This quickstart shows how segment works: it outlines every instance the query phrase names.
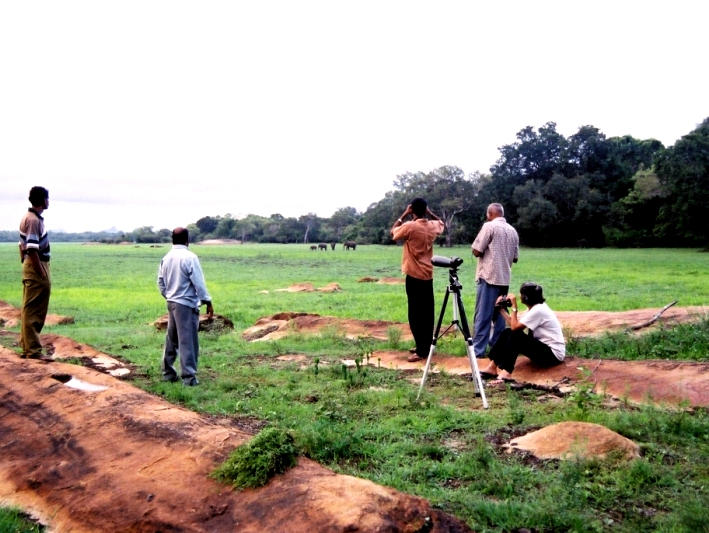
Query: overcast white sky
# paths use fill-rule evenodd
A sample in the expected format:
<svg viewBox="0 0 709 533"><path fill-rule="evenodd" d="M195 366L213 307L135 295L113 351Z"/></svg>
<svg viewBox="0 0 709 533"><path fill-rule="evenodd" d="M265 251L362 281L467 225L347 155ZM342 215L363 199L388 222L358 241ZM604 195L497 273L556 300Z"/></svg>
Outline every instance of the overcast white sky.
<svg viewBox="0 0 709 533"><path fill-rule="evenodd" d="M397 173L426 171L448 164L486 173L498 157L497 147L514 142L517 130L554 121L565 136L575 133L580 125L592 124L609 136L630 134L638 138L656 138L669 146L709 115L706 25L709 3L700 1L439 1L149 1L0 1L0 230L15 230L26 207L29 187L40 184L50 189L50 207L45 216L48 229L74 231L183 226L206 215L245 214L298 216L312 211L325 218L341 207L352 206L362 211L390 190Z"/></svg>

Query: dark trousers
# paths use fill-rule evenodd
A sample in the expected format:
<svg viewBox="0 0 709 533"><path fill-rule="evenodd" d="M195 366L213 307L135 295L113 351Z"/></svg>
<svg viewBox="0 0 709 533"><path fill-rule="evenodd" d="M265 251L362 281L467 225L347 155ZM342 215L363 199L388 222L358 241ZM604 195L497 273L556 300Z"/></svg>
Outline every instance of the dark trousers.
<svg viewBox="0 0 709 533"><path fill-rule="evenodd" d="M434 303L433 280L422 280L406 275L406 292L408 300L408 317L410 328L416 344L416 353L421 357L427 357L432 343L434 327Z"/></svg>
<svg viewBox="0 0 709 533"><path fill-rule="evenodd" d="M534 338L531 333L527 335L523 330L519 330L513 331L508 328L503 331L497 341L491 349L488 356L498 367L511 373L513 372L518 355L522 354L528 357L536 366L543 367L550 367L562 363L556 357L549 346Z"/></svg>
<svg viewBox="0 0 709 533"><path fill-rule="evenodd" d="M174 364L179 354L180 362L180 376L185 385L194 385L198 383L196 375L199 355L198 333L199 323L199 309L193 308L173 302L167 301L168 315L168 325L162 361L162 370L163 378L167 380L177 379L177 374Z"/></svg>

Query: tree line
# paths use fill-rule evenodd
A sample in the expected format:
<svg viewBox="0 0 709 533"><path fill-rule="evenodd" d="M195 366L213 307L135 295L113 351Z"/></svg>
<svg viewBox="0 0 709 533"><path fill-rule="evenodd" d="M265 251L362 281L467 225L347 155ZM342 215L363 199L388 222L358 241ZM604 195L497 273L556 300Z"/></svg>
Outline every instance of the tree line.
<svg viewBox="0 0 709 533"><path fill-rule="evenodd" d="M414 196L424 197L444 222L447 230L440 239L442 245L469 244L480 229L488 203L499 202L504 206L507 220L517 228L522 245L541 247L601 247L706 246L709 242L709 225L702 220L703 211L709 206L709 122L709 117L669 148L656 139L637 139L629 135L608 138L595 126L583 126L568 138L557 131L555 123L550 122L538 128L526 127L517 133L515 142L499 148L500 156L487 174L476 172L467 175L457 166L445 166L426 172L407 172L396 177L392 190L360 214L354 207L340 208L329 218L321 218L312 213L296 218L287 218L277 214L266 217L251 215L238 220L230 216L204 217L189 228L203 237L226 238L257 242L325 242L351 240L361 243L391 244L390 227Z"/></svg>
<svg viewBox="0 0 709 533"><path fill-rule="evenodd" d="M709 122L708 118L669 148L656 139L640 140L629 135L607 138L597 127L586 125L568 138L556 131L556 123L549 122L536 129L529 126L516 133L516 141L499 148L500 156L487 174L476 172L467 174L458 166L445 166L426 172L408 172L397 176L392 190L361 213L349 206L338 209L330 218L311 213L296 217L248 215L237 219L230 214L203 217L188 226L193 242L208 239L234 239L244 242L277 243L308 243L354 241L367 244L391 244L390 227L413 197L424 196L433 211L441 217L447 228L438 245L471 243L485 219L486 206L494 201L504 205L507 220L518 229L521 244L539 247L599 247L708 246L709 226L702 216L709 205ZM127 233L49 234L54 241L96 240L102 242L169 242L171 230L142 227ZM17 232L0 232L0 241L17 241Z"/></svg>

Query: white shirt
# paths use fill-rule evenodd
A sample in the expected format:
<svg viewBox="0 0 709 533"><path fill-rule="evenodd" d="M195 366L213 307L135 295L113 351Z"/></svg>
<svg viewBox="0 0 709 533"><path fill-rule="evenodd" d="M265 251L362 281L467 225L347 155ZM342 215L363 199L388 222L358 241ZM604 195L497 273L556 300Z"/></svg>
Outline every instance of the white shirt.
<svg viewBox="0 0 709 533"><path fill-rule="evenodd" d="M199 260L185 245L173 245L172 249L162 260L160 264L157 281L160 292L168 301L194 308L199 308L201 304L212 301L207 289Z"/></svg>
<svg viewBox="0 0 709 533"><path fill-rule="evenodd" d="M541 303L533 306L524 313L519 320L519 321L532 331L533 337L550 347L555 356L559 361L563 361L565 357L565 342L562 331L561 325L556 316L546 303Z"/></svg>

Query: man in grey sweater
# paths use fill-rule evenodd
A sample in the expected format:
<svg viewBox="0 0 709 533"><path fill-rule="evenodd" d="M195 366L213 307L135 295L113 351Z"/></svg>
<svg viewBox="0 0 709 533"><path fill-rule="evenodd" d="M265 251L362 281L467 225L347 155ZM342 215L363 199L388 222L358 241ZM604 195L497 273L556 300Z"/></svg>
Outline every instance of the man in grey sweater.
<svg viewBox="0 0 709 533"><path fill-rule="evenodd" d="M214 312L211 298L207 290L200 262L196 255L188 250L189 234L187 229L179 227L173 230L172 235L173 248L162 260L160 264L157 281L160 292L167 301L168 315L168 324L165 347L161 365L163 381L175 383L179 379L173 363L179 353L181 370L180 377L184 385L193 386L198 385L197 370L199 353L198 334L200 305L206 305L208 318L212 318Z"/></svg>

